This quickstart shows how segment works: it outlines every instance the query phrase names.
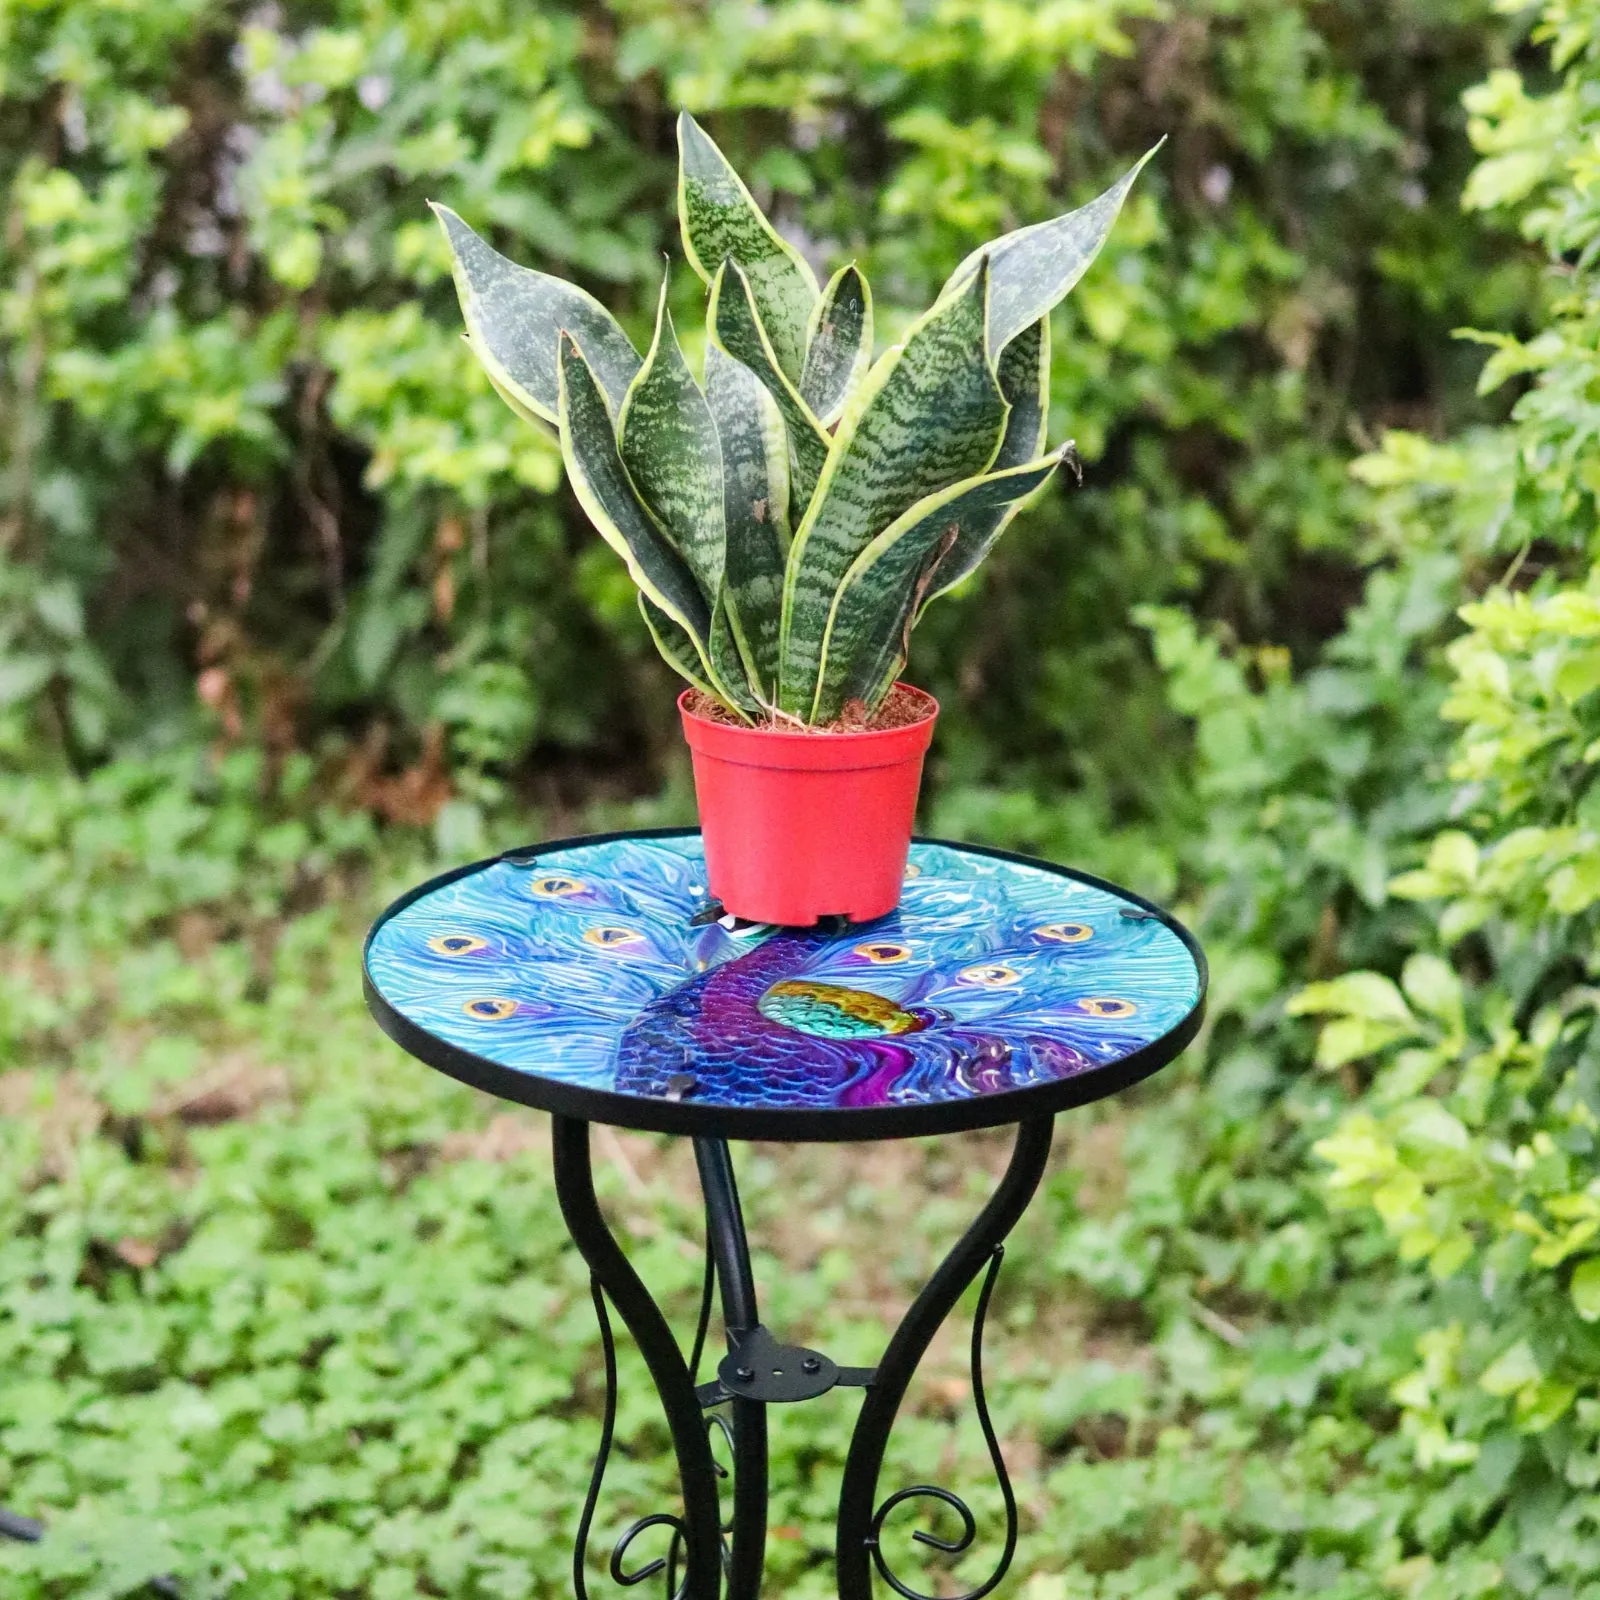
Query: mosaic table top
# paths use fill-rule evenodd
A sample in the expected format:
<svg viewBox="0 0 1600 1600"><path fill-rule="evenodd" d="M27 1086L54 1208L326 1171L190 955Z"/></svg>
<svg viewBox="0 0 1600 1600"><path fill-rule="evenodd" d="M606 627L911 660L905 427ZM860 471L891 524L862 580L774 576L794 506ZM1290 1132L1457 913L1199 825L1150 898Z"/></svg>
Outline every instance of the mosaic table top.
<svg viewBox="0 0 1600 1600"><path fill-rule="evenodd" d="M504 1098L614 1125L738 1138L843 1139L903 1136L1014 1122L1108 1095L1171 1061L1198 1030L1206 983L1204 956L1182 925L1135 895L1062 868L964 845L914 843L899 911L869 924L802 930L733 924L709 902L699 833L653 832L550 843L447 874L400 899L373 927L364 957L368 1001L381 1027L416 1057Z"/></svg>

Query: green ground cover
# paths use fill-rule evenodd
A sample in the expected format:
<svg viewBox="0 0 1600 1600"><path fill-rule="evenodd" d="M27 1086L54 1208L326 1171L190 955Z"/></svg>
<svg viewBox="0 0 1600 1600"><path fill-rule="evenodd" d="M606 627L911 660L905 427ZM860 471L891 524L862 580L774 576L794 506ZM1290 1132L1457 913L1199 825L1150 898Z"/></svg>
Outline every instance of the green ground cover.
<svg viewBox="0 0 1600 1600"><path fill-rule="evenodd" d="M1600 476L1595 258L1600 6L1555 0L1540 13L1438 4L860 4L348 0L245 14L204 1L131 5L0 5L0 341L0 931L0 1500L51 1525L38 1546L0 1546L7 1600L129 1596L169 1572L194 1596L559 1596L597 1414L598 1340L548 1186L541 1128L402 1060L362 1015L354 964L364 920L436 863L584 826L682 820L692 804L624 578L580 530L549 453L472 377L420 200L429 192L588 280L637 331L669 229L671 109L701 114L798 236L861 256L893 308L917 304L972 241L1089 191L1164 130L1171 154L1056 328L1055 436L1078 435L1091 487L1040 506L1003 542L985 582L928 618L912 667L946 702L925 822L1093 866L1170 900L1203 933L1216 973L1209 1031L1184 1061L1138 1094L1066 1119L1051 1178L1011 1252L990 1328L991 1387L1024 1507L1016 1592L1027 1600L1600 1597L1600 1032L1596 1031L1600 593L1591 566ZM973 1139L847 1154L756 1148L742 1162L772 1321L859 1361L990 1181L1004 1149ZM842 1396L783 1415L777 1435L774 1592L827 1595L828 1518L850 1407ZM661 1140L617 1140L604 1197L686 1327L700 1262L684 1152ZM896 1472L982 1483L956 1338L940 1352L893 1447ZM605 1527L665 1504L664 1431L631 1364Z"/></svg>

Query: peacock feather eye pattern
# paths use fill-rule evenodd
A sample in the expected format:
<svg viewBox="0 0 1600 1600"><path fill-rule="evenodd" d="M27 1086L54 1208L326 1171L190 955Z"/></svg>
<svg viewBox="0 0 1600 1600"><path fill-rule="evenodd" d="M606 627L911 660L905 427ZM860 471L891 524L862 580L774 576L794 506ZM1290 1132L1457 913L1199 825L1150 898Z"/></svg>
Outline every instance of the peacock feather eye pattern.
<svg viewBox="0 0 1600 1600"><path fill-rule="evenodd" d="M910 959L913 953L911 947L905 944L883 941L874 941L855 946L854 954L875 965L900 964Z"/></svg>
<svg viewBox="0 0 1600 1600"><path fill-rule="evenodd" d="M1103 997L1085 997L1074 1002L1077 1008L1088 1015L1101 1018L1123 1018L1135 1015L1137 1011L1136 1003L1124 999Z"/></svg>
<svg viewBox="0 0 1600 1600"><path fill-rule="evenodd" d="M515 1015L518 1009L518 1002L512 999L495 997L479 997L467 1001L462 1008L465 1014L474 1021L485 1022L500 1022Z"/></svg>
<svg viewBox="0 0 1600 1600"><path fill-rule="evenodd" d="M1009 988L1022 983L1022 974L1014 968L998 963L972 966L964 969L957 974L959 982L986 988Z"/></svg>
<svg viewBox="0 0 1600 1600"><path fill-rule="evenodd" d="M930 843L913 844L901 907L876 923L838 931L729 927L705 920L708 875L698 834L585 841L492 862L414 896L377 924L366 951L368 981L391 1009L433 1038L494 1066L567 1085L660 1099L689 1079L696 1102L733 1108L834 1109L928 1105L1052 1083L1120 1061L1188 1021L1201 995L1200 967L1178 931L1113 890L1022 861Z"/></svg>
<svg viewBox="0 0 1600 1600"><path fill-rule="evenodd" d="M558 874L536 876L529 881L528 892L538 899L559 899L582 894L586 886L581 880Z"/></svg>

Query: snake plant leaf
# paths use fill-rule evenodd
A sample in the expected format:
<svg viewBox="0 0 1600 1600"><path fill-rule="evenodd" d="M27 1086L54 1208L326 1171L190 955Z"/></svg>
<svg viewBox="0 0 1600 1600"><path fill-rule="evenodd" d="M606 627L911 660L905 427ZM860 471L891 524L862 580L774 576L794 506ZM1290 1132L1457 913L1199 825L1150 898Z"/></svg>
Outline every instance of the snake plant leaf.
<svg viewBox="0 0 1600 1600"><path fill-rule="evenodd" d="M1003 438L991 469L997 471L1033 461L1044 449L1048 417L1051 341L1049 317L1044 316L1017 335L1003 350L997 366L998 381L1010 407ZM938 564L921 609L965 579L982 563L1006 528L1025 505L1025 497L1010 504L997 505L988 524L976 516L963 520L959 536ZM1062 460L1082 478L1075 451Z"/></svg>
<svg viewBox="0 0 1600 1600"><path fill-rule="evenodd" d="M776 700L778 629L784 568L790 542L788 452L781 416L765 385L745 366L712 342L706 348L706 395L721 443L725 537L724 590L727 614L754 694L766 704Z"/></svg>
<svg viewBox="0 0 1600 1600"><path fill-rule="evenodd" d="M873 313L870 286L853 263L840 269L825 288L812 313L804 366L799 385L800 393L825 427L838 419L848 395L870 361L873 342Z"/></svg>
<svg viewBox="0 0 1600 1600"><path fill-rule="evenodd" d="M686 255L696 271L709 285L725 260L732 259L744 270L762 324L768 333L780 369L793 383L800 380L805 358L808 323L819 293L815 277L804 257L774 229L719 148L687 112L681 112L677 128L680 157L678 195L680 226Z"/></svg>
<svg viewBox="0 0 1600 1600"><path fill-rule="evenodd" d="M695 641L688 632L656 605L642 589L636 592L639 608L658 651L665 661L691 685L712 698L717 698Z"/></svg>
<svg viewBox="0 0 1600 1600"><path fill-rule="evenodd" d="M988 259L993 277L990 300L989 350L997 355L1017 334L1053 309L1083 276L1103 246L1127 196L1143 167L1161 147L1164 139L1151 148L1124 176L1089 204L1051 220L1018 229L974 251L955 270L941 292L941 299L958 291L977 271L980 261Z"/></svg>
<svg viewBox="0 0 1600 1600"><path fill-rule="evenodd" d="M779 364L758 311L749 280L737 262L729 260L720 268L712 282L707 314L709 336L724 352L747 367L763 382L778 408L786 430L789 449L792 505L802 509L808 504L833 441Z"/></svg>
<svg viewBox="0 0 1600 1600"><path fill-rule="evenodd" d="M742 653L731 626L724 589L719 592L712 615L708 646L709 663L719 698L750 720L763 708L750 686Z"/></svg>
<svg viewBox="0 0 1600 1600"><path fill-rule="evenodd" d="M848 570L870 541L922 498L988 469L1001 442L1008 406L985 351L988 269L983 264L967 283L912 324L903 342L884 353L847 406L809 508L796 531L787 566L781 623L779 707L804 716L816 699L824 638L833 601Z"/></svg>
<svg viewBox="0 0 1600 1600"><path fill-rule="evenodd" d="M693 637L639 590L637 597L640 611L660 655L681 677L704 694L733 708L749 722L761 708L749 691L720 600L712 615L707 655L729 668L724 674L710 670Z"/></svg>
<svg viewBox="0 0 1600 1600"><path fill-rule="evenodd" d="M921 499L868 544L848 570L830 609L822 646L822 667L807 721L821 724L837 718L850 700L860 700L873 710L905 662L908 637L929 578L943 553L953 546L972 524L988 526L1009 506L1039 491L1055 472L1062 458L1059 453L1004 470L979 474Z"/></svg>
<svg viewBox="0 0 1600 1600"><path fill-rule="evenodd" d="M432 206L452 251L454 280L472 348L498 391L521 414L529 412L551 424L558 421L558 339L564 330L581 342L591 369L613 409L620 405L641 361L632 344L606 308L582 289L557 278L520 266L496 251L447 206Z"/></svg>
<svg viewBox="0 0 1600 1600"><path fill-rule="evenodd" d="M711 612L689 569L639 495L620 456L605 396L583 353L569 333L560 335L558 377L558 419L563 458L577 499L600 534L623 559L637 587L693 640L698 657L705 659Z"/></svg>
<svg viewBox="0 0 1600 1600"><path fill-rule="evenodd" d="M724 536L723 513L723 471L718 431L710 409L683 356L666 302L668 282L662 279L652 344L619 409L617 431L621 458L636 488L693 574L709 607L715 601L722 583Z"/></svg>

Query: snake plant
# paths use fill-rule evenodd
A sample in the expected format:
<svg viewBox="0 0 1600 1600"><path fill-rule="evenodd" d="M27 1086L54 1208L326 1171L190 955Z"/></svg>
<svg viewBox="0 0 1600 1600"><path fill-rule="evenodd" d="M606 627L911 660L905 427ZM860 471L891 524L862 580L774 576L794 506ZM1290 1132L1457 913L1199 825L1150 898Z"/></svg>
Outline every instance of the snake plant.
<svg viewBox="0 0 1600 1600"><path fill-rule="evenodd" d="M905 663L909 633L927 605L975 570L1022 505L1074 458L1071 444L1045 451L1051 310L1081 277L1103 244L1145 159L1085 207L994 239L959 264L932 306L874 361L872 292L855 264L844 265L821 287L805 257L775 230L710 136L686 113L680 116L678 208L685 256L708 290L704 375L697 380L677 340L663 282L650 346L642 358L608 310L581 288L507 260L446 206L434 206L448 239L469 342L497 391L523 417L557 428L568 477L585 512L630 570L644 618L663 656L679 673L746 722L857 723L879 707Z"/></svg>

